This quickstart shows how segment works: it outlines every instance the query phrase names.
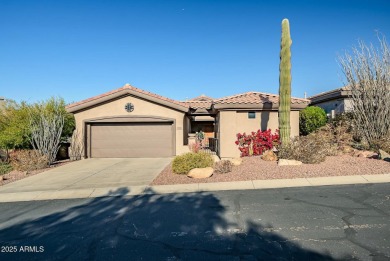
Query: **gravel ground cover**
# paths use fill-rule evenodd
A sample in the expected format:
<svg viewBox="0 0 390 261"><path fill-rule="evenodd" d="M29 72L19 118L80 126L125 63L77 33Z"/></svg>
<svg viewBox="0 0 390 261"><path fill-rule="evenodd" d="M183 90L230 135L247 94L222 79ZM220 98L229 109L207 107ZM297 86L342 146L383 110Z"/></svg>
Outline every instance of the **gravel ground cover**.
<svg viewBox="0 0 390 261"><path fill-rule="evenodd" d="M243 158L243 163L239 166L233 166L232 172L224 174L215 173L210 178L202 179L194 179L190 178L185 175L174 174L170 164L152 181L151 185L187 184L192 183L200 183L223 182L236 181L255 180L278 179L304 178L334 176L382 174L390 174L390 163L382 160L373 159L362 157L354 157L347 155L337 156L327 157L325 161L319 164L305 164L298 166L278 166L276 161L264 161L259 156Z"/></svg>
<svg viewBox="0 0 390 261"><path fill-rule="evenodd" d="M59 161L55 163L50 167L43 169L36 170L32 171L20 171L14 170L6 174L2 175L3 176L3 180L0 181L0 186L19 180L25 178L38 174L56 167L61 166L70 162L69 160L65 160L63 161Z"/></svg>

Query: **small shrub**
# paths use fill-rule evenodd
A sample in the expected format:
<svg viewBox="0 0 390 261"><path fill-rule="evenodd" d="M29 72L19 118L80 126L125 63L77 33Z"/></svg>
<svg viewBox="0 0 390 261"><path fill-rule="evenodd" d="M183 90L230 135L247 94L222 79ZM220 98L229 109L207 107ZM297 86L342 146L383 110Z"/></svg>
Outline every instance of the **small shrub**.
<svg viewBox="0 0 390 261"><path fill-rule="evenodd" d="M383 139L374 140L373 143L372 149L378 152L379 150L380 149L388 153L390 153L390 134L385 137L381 138Z"/></svg>
<svg viewBox="0 0 390 261"><path fill-rule="evenodd" d="M299 123L300 135L307 135L313 132L327 123L327 117L326 113L322 108L315 106L310 106L301 111L299 115Z"/></svg>
<svg viewBox="0 0 390 261"><path fill-rule="evenodd" d="M190 153L192 152L181 155L175 157L172 163L172 169L174 173L179 174L186 174L192 169L197 168L201 168L212 167L214 162L212 156L206 153L202 152L196 153Z"/></svg>
<svg viewBox="0 0 390 261"><path fill-rule="evenodd" d="M46 156L44 156L40 155L37 151L31 150L16 150L11 153L10 154L10 162L12 166L15 170L24 171L29 171L46 168L48 167L48 162L49 162Z"/></svg>
<svg viewBox="0 0 390 261"><path fill-rule="evenodd" d="M4 162L0 162L0 175L6 174L10 172L11 170L12 172L12 167L11 165Z"/></svg>
<svg viewBox="0 0 390 261"><path fill-rule="evenodd" d="M233 164L228 160L222 160L218 162L217 161L214 165L214 168L217 173L228 173L232 171L232 168Z"/></svg>
<svg viewBox="0 0 390 261"><path fill-rule="evenodd" d="M234 143L239 146L239 150L241 151L241 157L251 156L256 155L262 155L264 151L272 149L275 146L279 144L279 133L278 129L273 135L270 129L265 131L258 130L257 132L252 132L249 136L245 133L242 134L238 133L237 136L237 141Z"/></svg>
<svg viewBox="0 0 390 261"><path fill-rule="evenodd" d="M278 158L283 159L291 159L300 161L307 164L313 164L323 162L327 156L332 156L337 155L337 146L333 143L328 141L329 137L328 135L324 135L321 133L314 133L307 136L298 137L293 139L290 144L281 146L279 146L278 151Z"/></svg>

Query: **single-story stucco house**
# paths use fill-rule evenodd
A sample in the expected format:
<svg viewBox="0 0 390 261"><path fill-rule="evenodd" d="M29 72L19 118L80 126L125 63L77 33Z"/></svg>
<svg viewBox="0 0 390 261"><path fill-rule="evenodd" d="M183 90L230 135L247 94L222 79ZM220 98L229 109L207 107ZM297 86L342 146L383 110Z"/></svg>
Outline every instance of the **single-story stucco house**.
<svg viewBox="0 0 390 261"><path fill-rule="evenodd" d="M309 97L311 107L312 106L317 106L323 108L329 117L334 117L335 114L339 114L341 113L350 111L352 109L352 105L351 90L346 87L340 88L325 92Z"/></svg>
<svg viewBox="0 0 390 261"><path fill-rule="evenodd" d="M206 137L215 140L216 144L214 149L221 158L229 158L238 157L240 153L235 142L237 133L250 133L251 131L271 129L275 131L278 127L278 95L255 92L248 92L231 96L215 99L203 95L186 101L178 101L154 94L127 84L120 88L67 106L67 111L74 114L76 122L76 130L83 135L84 157L102 158L147 157L166 157L178 155L189 151L188 142L190 133L194 133L200 130L206 133ZM308 99L291 98L291 136L299 136L299 111L305 108L309 103Z"/></svg>

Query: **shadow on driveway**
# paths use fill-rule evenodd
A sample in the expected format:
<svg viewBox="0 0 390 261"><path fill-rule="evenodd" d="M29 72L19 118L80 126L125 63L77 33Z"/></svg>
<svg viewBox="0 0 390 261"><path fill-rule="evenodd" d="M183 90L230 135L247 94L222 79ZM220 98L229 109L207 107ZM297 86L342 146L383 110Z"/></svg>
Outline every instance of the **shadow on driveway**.
<svg viewBox="0 0 390 261"><path fill-rule="evenodd" d="M30 220L25 220L18 224L9 226L0 231L1 246L17 246L19 253L0 253L0 260L139 260L301 260L335 260L328 254L324 254L305 249L283 237L267 230L268 226L246 221L244 226L228 220L223 216L227 211L227 207L222 205L219 199L209 193L174 194L156 195L150 190L151 194L128 197L105 197L88 200L87 203L67 208L66 210ZM41 245L45 250L40 253L22 253L19 249L23 246L35 246L37 251ZM128 189L119 189L113 194L126 194ZM341 260L352 260L352 257L345 257ZM62 204L59 202L50 201L54 204Z"/></svg>

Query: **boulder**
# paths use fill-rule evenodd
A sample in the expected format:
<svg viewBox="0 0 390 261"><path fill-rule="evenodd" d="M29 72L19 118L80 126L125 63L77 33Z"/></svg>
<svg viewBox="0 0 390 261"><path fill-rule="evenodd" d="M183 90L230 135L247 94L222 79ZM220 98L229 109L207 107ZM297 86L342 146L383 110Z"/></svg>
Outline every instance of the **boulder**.
<svg viewBox="0 0 390 261"><path fill-rule="evenodd" d="M261 158L266 161L277 161L277 159L278 159L276 155L272 150L267 150L269 151L265 151L262 156Z"/></svg>
<svg viewBox="0 0 390 261"><path fill-rule="evenodd" d="M302 165L302 162L300 161L295 160L279 159L278 164L278 166L293 166Z"/></svg>
<svg viewBox="0 0 390 261"><path fill-rule="evenodd" d="M232 158L234 159L230 159L231 163L235 166L241 165L242 161L243 161L242 158Z"/></svg>
<svg viewBox="0 0 390 261"><path fill-rule="evenodd" d="M374 152L370 151L362 150L363 151L359 150L355 150L352 154L352 156L358 157L362 157L369 158L374 157L376 154Z"/></svg>
<svg viewBox="0 0 390 261"><path fill-rule="evenodd" d="M215 155L212 155L213 159L215 163L220 161L220 160L219 156Z"/></svg>
<svg viewBox="0 0 390 261"><path fill-rule="evenodd" d="M206 167L208 168L195 168L189 171L190 172L186 175L189 177L199 179L203 178L207 178L213 175L214 169L210 167Z"/></svg>
<svg viewBox="0 0 390 261"><path fill-rule="evenodd" d="M382 150L379 150L380 158L381 159L387 161L389 161L390 163L390 154Z"/></svg>

